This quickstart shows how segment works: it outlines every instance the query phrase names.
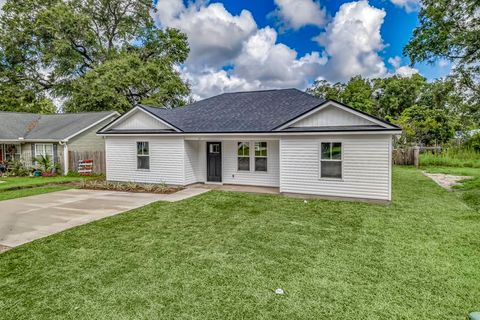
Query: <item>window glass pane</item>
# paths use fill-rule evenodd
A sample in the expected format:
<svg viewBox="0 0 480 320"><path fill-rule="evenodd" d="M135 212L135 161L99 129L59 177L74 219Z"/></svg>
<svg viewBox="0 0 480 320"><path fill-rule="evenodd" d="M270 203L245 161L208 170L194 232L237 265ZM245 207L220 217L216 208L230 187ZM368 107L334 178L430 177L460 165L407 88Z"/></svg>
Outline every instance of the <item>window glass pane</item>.
<svg viewBox="0 0 480 320"><path fill-rule="evenodd" d="M137 168L140 169L149 169L149 157L147 156L137 156Z"/></svg>
<svg viewBox="0 0 480 320"><path fill-rule="evenodd" d="M149 146L148 142L137 142L137 155L149 155Z"/></svg>
<svg viewBox="0 0 480 320"><path fill-rule="evenodd" d="M249 171L250 169L250 158L248 157L238 157L238 170L241 171Z"/></svg>
<svg viewBox="0 0 480 320"><path fill-rule="evenodd" d="M238 142L238 156L249 156L249 143L247 142Z"/></svg>
<svg viewBox="0 0 480 320"><path fill-rule="evenodd" d="M341 159L341 143L332 143L332 148L331 152L332 156L332 159Z"/></svg>
<svg viewBox="0 0 480 320"><path fill-rule="evenodd" d="M255 158L255 171L267 171L267 158Z"/></svg>
<svg viewBox="0 0 480 320"><path fill-rule="evenodd" d="M43 145L37 144L35 146L35 151L36 155L44 154L43 153Z"/></svg>
<svg viewBox="0 0 480 320"><path fill-rule="evenodd" d="M51 145L47 145L49 144L45 145L45 151L46 155L53 155L53 146Z"/></svg>
<svg viewBox="0 0 480 320"><path fill-rule="evenodd" d="M331 143L321 143L321 159L330 159L330 151Z"/></svg>
<svg viewBox="0 0 480 320"><path fill-rule="evenodd" d="M266 157L267 155L267 142L255 142L255 156L258 157L258 156L262 157Z"/></svg>
<svg viewBox="0 0 480 320"><path fill-rule="evenodd" d="M321 177L324 178L342 178L342 162L340 161L321 161Z"/></svg>

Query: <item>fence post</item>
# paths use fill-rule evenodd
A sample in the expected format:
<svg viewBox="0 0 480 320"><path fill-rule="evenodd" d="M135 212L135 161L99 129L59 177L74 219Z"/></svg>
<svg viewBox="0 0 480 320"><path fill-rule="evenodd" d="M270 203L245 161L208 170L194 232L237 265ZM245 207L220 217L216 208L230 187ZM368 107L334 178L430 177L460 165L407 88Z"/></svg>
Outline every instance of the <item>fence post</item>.
<svg viewBox="0 0 480 320"><path fill-rule="evenodd" d="M420 147L418 146L414 146L413 149L414 164L417 169L419 168L419 161Z"/></svg>

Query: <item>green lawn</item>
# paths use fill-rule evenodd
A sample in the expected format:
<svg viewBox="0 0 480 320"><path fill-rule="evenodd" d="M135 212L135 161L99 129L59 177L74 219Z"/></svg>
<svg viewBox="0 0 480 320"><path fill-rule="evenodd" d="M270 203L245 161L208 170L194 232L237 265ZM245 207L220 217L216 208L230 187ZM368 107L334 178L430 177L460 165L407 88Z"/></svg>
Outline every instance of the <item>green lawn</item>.
<svg viewBox="0 0 480 320"><path fill-rule="evenodd" d="M307 201L271 195L256 195L215 191L177 203L161 202L70 230L17 248L0 255L0 318L9 319L348 319L464 319L467 312L480 309L480 215L464 203L456 193L447 192L412 168L394 168L394 201L389 205L313 200ZM283 288L287 293L282 296L273 294L276 288Z"/></svg>
<svg viewBox="0 0 480 320"><path fill-rule="evenodd" d="M97 178L94 177L64 176L57 176L53 177L6 177L0 178L0 201L5 200L24 197L34 195L58 191L70 189L75 187L72 183L81 181L82 179Z"/></svg>
<svg viewBox="0 0 480 320"><path fill-rule="evenodd" d="M17 188L23 188L36 187L44 185L53 184L59 184L73 182L82 180L85 177L58 176L53 177L10 177L0 178L0 181L6 181L0 184L0 192L3 190L9 190Z"/></svg>
<svg viewBox="0 0 480 320"><path fill-rule="evenodd" d="M59 191L71 189L74 187L66 185L56 185L54 186L50 186L38 187L22 189L14 190L0 191L0 201L24 197L41 194Z"/></svg>
<svg viewBox="0 0 480 320"><path fill-rule="evenodd" d="M442 173L455 175L470 176L474 179L469 179L464 181L461 185L455 187L456 191L461 191L456 193L468 204L473 208L480 212L480 168L456 167L427 167L423 169L431 173Z"/></svg>

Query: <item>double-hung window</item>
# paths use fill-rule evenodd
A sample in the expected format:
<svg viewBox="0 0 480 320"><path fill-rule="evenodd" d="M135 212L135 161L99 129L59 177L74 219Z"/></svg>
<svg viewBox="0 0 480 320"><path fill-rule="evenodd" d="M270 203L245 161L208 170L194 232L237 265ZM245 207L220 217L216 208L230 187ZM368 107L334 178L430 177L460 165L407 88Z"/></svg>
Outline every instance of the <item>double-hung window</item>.
<svg viewBox="0 0 480 320"><path fill-rule="evenodd" d="M46 157L52 161L53 164L54 160L54 155L53 144L35 144L35 157L42 156Z"/></svg>
<svg viewBox="0 0 480 320"><path fill-rule="evenodd" d="M149 142L137 142L137 169L143 170L147 170L150 169L149 152Z"/></svg>
<svg viewBox="0 0 480 320"><path fill-rule="evenodd" d="M267 155L268 157L267 150L267 142L255 142L255 171L267 171Z"/></svg>
<svg viewBox="0 0 480 320"><path fill-rule="evenodd" d="M238 142L238 149L237 153L238 163L238 171L250 171L250 143L248 142Z"/></svg>
<svg viewBox="0 0 480 320"><path fill-rule="evenodd" d="M339 142L321 142L320 161L320 178L342 179L342 144Z"/></svg>

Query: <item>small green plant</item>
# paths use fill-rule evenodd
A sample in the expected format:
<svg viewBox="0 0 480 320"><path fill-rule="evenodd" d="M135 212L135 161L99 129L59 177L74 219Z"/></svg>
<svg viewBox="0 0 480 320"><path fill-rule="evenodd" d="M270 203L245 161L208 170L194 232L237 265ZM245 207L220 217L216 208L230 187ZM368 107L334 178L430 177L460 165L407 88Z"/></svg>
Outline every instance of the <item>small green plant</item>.
<svg viewBox="0 0 480 320"><path fill-rule="evenodd" d="M51 158L47 155L39 155L33 159L36 163L39 168L42 172L43 173L51 173L55 167Z"/></svg>
<svg viewBox="0 0 480 320"><path fill-rule="evenodd" d="M22 161L18 160L13 160L15 161L10 162L8 166L8 174L12 176L27 176L30 174L31 170L26 167Z"/></svg>

